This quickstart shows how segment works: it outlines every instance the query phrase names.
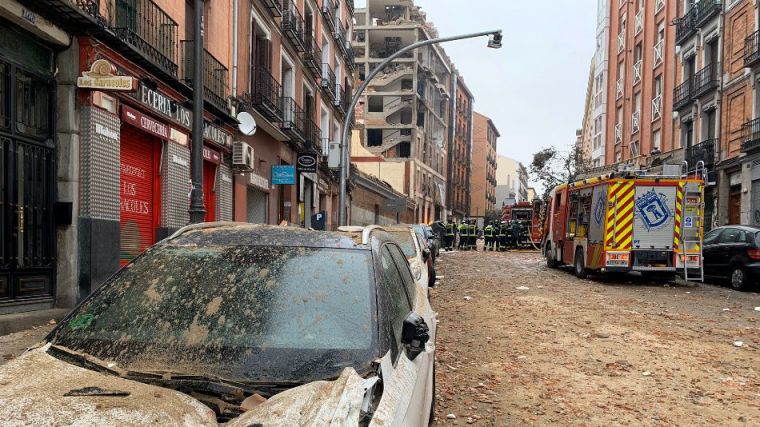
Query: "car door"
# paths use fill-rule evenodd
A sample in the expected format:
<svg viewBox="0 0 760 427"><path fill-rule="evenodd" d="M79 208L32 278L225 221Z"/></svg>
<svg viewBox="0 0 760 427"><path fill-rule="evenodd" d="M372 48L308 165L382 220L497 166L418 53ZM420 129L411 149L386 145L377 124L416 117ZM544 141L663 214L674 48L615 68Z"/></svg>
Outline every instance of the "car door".
<svg viewBox="0 0 760 427"><path fill-rule="evenodd" d="M414 281L405 258L397 245L389 243L383 246L380 253L380 267L383 278L380 288L385 294L391 306L386 311L392 324L391 351L381 359L380 367L384 390L383 395L372 419L371 426L396 426L427 425L433 397L432 377L434 358L434 318L423 289ZM422 317L430 329L431 339L426 343L424 351L412 359L405 350L401 337L404 322L411 313L415 313Z"/></svg>
<svg viewBox="0 0 760 427"><path fill-rule="evenodd" d="M744 232L738 228L729 227L724 230L719 239L717 258L717 272L720 277L727 277L729 273L730 263L733 257L737 254L744 243Z"/></svg>
<svg viewBox="0 0 760 427"><path fill-rule="evenodd" d="M720 228L709 231L705 236L703 240L703 251L705 275L712 276L717 276L718 266L719 240L720 236L724 229L723 228Z"/></svg>

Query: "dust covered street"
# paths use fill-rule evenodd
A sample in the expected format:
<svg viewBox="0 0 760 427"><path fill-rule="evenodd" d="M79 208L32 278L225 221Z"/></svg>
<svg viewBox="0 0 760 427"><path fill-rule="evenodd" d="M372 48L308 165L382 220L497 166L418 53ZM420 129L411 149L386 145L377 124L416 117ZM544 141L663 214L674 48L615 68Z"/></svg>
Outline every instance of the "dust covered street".
<svg viewBox="0 0 760 427"><path fill-rule="evenodd" d="M540 254L528 252L489 253L457 252L442 254L438 271L443 278L432 294L432 304L439 314L437 356L435 425L614 425L760 425L760 310L760 296L708 285L693 287L660 285L635 279L580 281L565 270L549 270Z"/></svg>

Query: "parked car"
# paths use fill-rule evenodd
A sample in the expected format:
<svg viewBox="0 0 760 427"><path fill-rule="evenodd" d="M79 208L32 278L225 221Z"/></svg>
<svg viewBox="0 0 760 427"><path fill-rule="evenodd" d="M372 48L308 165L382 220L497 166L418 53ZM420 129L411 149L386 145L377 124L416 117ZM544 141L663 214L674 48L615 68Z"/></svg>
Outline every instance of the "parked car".
<svg viewBox="0 0 760 427"><path fill-rule="evenodd" d="M757 286L760 276L760 228L749 226L725 226L713 229L705 235L703 242L703 249L705 276L729 281L730 286L737 290L745 290Z"/></svg>
<svg viewBox="0 0 760 427"><path fill-rule="evenodd" d="M432 409L435 318L424 288L415 282L401 247L385 232L365 233L358 239L350 233L331 233L281 227L220 223L189 226L149 249L119 271L61 321L43 343L0 368L0 420L15 425L123 425L127 424L248 426L253 425L428 425Z"/></svg>
<svg viewBox="0 0 760 427"><path fill-rule="evenodd" d="M412 226L416 232L420 235L423 240L426 247L431 251L433 264L439 254L439 252L436 248L440 249L440 240L436 246L435 237L433 233L431 228L430 230L428 225L422 224L416 224Z"/></svg>
<svg viewBox="0 0 760 427"><path fill-rule="evenodd" d="M416 281L425 289L435 286L435 270L432 261L432 255L413 227L406 225L383 226L382 229L386 232L398 243L407 259L412 272ZM358 232L363 227L341 227L341 230Z"/></svg>

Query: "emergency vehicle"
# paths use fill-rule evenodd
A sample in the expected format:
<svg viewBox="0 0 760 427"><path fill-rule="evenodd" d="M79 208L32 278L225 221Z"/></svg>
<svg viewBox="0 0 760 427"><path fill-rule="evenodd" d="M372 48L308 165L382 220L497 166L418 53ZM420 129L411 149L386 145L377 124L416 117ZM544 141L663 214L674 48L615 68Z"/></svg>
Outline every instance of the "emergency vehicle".
<svg viewBox="0 0 760 427"><path fill-rule="evenodd" d="M541 243L543 236L543 225L540 213L541 213L542 201L537 199L532 202L521 202L503 206L502 211L502 221L508 222L515 221L519 221L524 224L528 225L529 229L526 234L529 241L519 243L530 243L531 240L536 247Z"/></svg>
<svg viewBox="0 0 760 427"><path fill-rule="evenodd" d="M543 250L548 266L573 265L577 277L584 278L591 272L608 273L638 271L644 274L671 279L680 271L687 280L703 280L702 244L704 209L704 167L701 163L691 175L648 175L646 171L624 171L561 185L552 190L548 201Z"/></svg>

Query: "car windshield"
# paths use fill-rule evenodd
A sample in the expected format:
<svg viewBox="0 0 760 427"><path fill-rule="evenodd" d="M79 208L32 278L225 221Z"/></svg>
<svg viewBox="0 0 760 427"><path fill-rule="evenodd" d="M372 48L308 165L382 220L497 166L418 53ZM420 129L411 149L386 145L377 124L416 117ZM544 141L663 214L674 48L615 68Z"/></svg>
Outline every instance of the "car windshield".
<svg viewBox="0 0 760 427"><path fill-rule="evenodd" d="M120 367L138 371L209 374L244 382L304 382L337 376L344 367L352 366L358 371L367 370L375 356L376 323L371 252L366 250L249 246L165 246L155 248L122 270L96 294L79 307L54 331L52 342L115 363Z"/></svg>
<svg viewBox="0 0 760 427"><path fill-rule="evenodd" d="M404 254L407 258L414 257L416 256L416 246L414 242L414 238L410 231L396 231L389 233L399 245L402 249Z"/></svg>

